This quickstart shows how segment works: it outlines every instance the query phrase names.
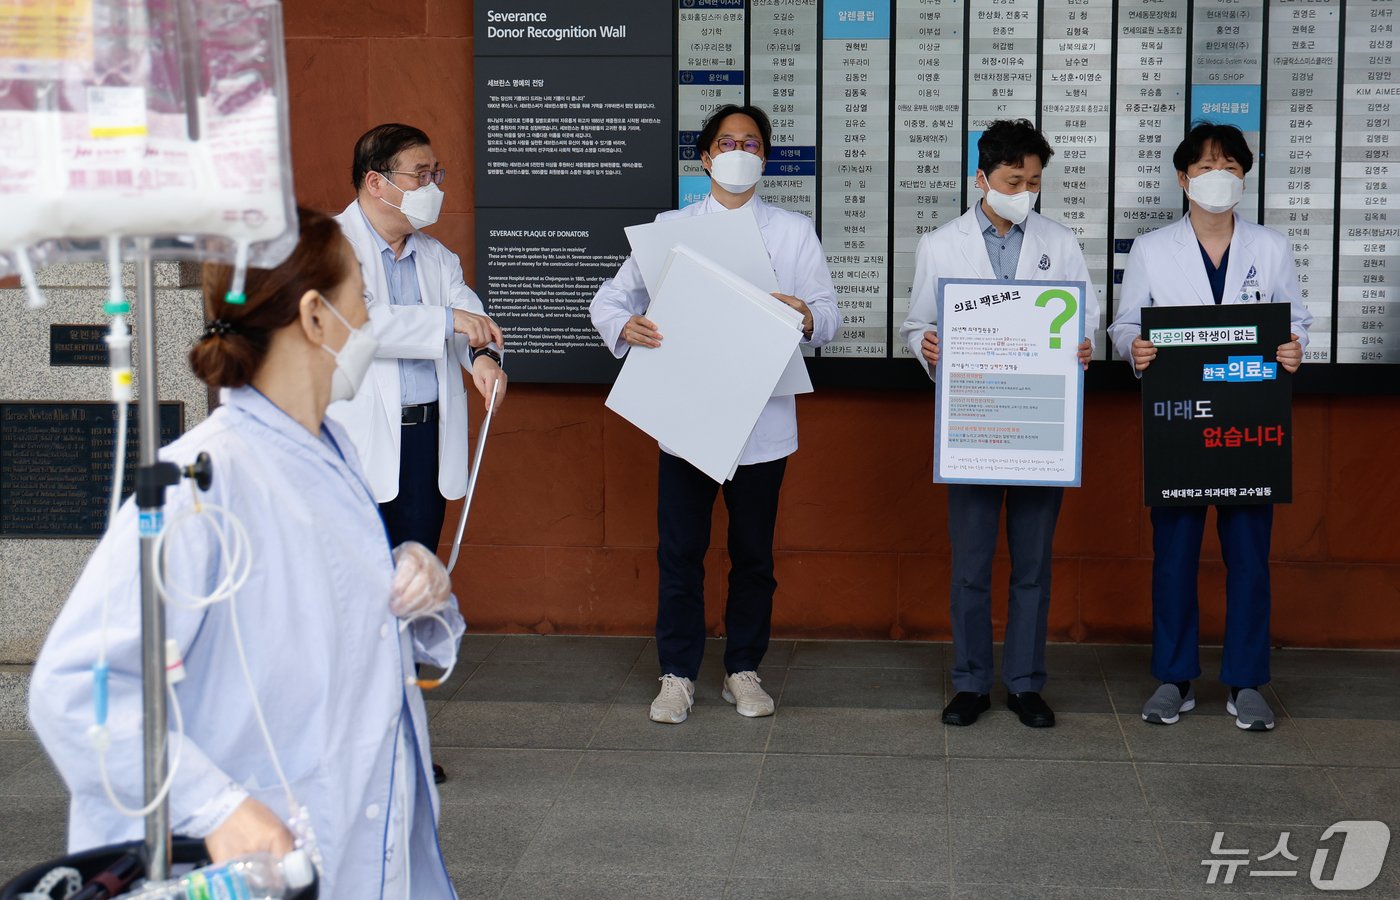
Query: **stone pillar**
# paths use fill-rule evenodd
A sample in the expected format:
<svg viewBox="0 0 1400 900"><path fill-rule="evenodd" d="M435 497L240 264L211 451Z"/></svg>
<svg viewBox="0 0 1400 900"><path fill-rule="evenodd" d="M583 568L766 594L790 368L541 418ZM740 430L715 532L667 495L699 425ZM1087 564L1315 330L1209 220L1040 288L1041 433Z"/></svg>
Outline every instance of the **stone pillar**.
<svg viewBox="0 0 1400 900"><path fill-rule="evenodd" d="M0 290L0 402L102 401L111 399L106 367L53 367L49 365L50 324L91 324L105 327L108 321L102 310L106 295L107 269L101 263L53 266L37 274L49 302L42 310L26 310L22 290ZM52 624L97 542L92 539L40 539L0 537L0 730L27 730L28 672ZM182 401L184 430L190 429L208 415L209 397L205 385L192 375L185 354L202 331L204 318L198 265L158 263L156 269L160 401ZM134 268L128 264L124 276L127 295L135 304ZM134 331L143 326L132 316L129 320ZM133 340L136 367L142 365Z"/></svg>

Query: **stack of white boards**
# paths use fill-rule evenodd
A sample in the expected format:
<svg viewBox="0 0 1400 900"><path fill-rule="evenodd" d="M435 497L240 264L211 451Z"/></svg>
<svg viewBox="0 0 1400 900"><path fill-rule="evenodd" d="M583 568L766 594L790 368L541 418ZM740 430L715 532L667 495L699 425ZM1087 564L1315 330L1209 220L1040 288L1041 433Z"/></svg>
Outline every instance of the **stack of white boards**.
<svg viewBox="0 0 1400 900"><path fill-rule="evenodd" d="M656 298L670 249L679 244L686 245L766 293L778 292L779 287L752 207L745 207L702 215L680 216L624 229L650 297ZM773 396L809 393L813 390L800 350L795 348Z"/></svg>
<svg viewBox="0 0 1400 900"><path fill-rule="evenodd" d="M664 338L658 348L632 347L605 405L720 484L732 478L744 447L765 405L772 396L812 390L797 348L802 336L802 315L732 269L669 235L635 237L633 231L687 223L702 223L707 231L715 227L704 220L729 217L726 213L672 220L627 230L652 302L646 314ZM752 213L743 208L751 234L744 240L705 241L707 248L736 249L752 258L755 247L771 284L777 285ZM795 358L797 373L783 378Z"/></svg>

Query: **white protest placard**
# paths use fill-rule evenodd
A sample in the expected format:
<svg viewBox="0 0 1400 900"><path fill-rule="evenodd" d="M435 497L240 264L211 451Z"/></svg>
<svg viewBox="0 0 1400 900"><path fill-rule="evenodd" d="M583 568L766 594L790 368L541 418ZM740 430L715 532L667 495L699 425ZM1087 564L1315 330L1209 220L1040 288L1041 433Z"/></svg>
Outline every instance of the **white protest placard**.
<svg viewBox="0 0 1400 900"><path fill-rule="evenodd" d="M731 477L747 439L801 338L801 316L772 297L683 245L673 249L648 313L664 337L658 348L632 347L605 405L721 484Z"/></svg>
<svg viewBox="0 0 1400 900"><path fill-rule="evenodd" d="M941 279L938 286L940 356L937 371L934 482L1072 486L1080 484L1083 398L1083 372L1076 353L1083 336L1085 284L1076 282Z"/></svg>

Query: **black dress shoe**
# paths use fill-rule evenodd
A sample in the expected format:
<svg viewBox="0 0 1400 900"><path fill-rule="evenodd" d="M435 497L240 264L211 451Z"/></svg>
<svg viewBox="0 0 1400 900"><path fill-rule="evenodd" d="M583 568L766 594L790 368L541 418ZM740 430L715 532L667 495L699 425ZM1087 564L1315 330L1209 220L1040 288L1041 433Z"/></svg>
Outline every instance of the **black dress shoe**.
<svg viewBox="0 0 1400 900"><path fill-rule="evenodd" d="M988 694L965 691L957 693L952 700L943 710L941 719L944 724L958 726L966 726L974 724L980 714L990 709L990 699Z"/></svg>
<svg viewBox="0 0 1400 900"><path fill-rule="evenodd" d="M1029 691L1019 693L1009 694L1007 702L1008 708L1017 714L1022 724L1028 727L1037 728L1044 728L1053 727L1055 723L1055 717L1053 711L1038 692Z"/></svg>
<svg viewBox="0 0 1400 900"><path fill-rule="evenodd" d="M434 783L441 786L447 779L446 773L442 766L434 762L432 765Z"/></svg>

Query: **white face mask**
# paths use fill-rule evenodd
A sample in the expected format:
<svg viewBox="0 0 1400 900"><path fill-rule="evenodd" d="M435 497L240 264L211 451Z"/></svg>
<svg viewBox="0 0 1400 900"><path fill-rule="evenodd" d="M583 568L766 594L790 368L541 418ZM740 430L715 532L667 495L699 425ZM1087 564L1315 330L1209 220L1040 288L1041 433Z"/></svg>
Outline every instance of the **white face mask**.
<svg viewBox="0 0 1400 900"><path fill-rule="evenodd" d="M731 193L740 194L754 187L761 178L764 164L764 158L740 149L720 153L711 158L710 173L712 180Z"/></svg>
<svg viewBox="0 0 1400 900"><path fill-rule="evenodd" d="M354 398L372 363L379 345L373 334L369 320L358 329L352 327L348 321L323 295L322 300L327 309L349 329L349 336L338 351L324 344L320 346L335 358L336 366L332 378L330 402L335 402Z"/></svg>
<svg viewBox="0 0 1400 900"><path fill-rule="evenodd" d="M403 194L400 206L395 206L387 200L381 197L383 202L403 212L411 225L416 229L423 229L435 223L438 219L445 195L435 183L430 183L411 191L405 191L392 182L387 175L381 175L387 183Z"/></svg>
<svg viewBox="0 0 1400 900"><path fill-rule="evenodd" d="M984 193L988 206L998 215L1014 224L1023 224L1038 198L1038 192L1026 191L1014 194L1006 194L991 188L984 173L983 179L987 186Z"/></svg>
<svg viewBox="0 0 1400 900"><path fill-rule="evenodd" d="M1212 213L1223 213L1232 209L1241 201L1244 184L1243 179L1226 170L1216 169L1188 179L1187 196L1196 202L1204 211Z"/></svg>

